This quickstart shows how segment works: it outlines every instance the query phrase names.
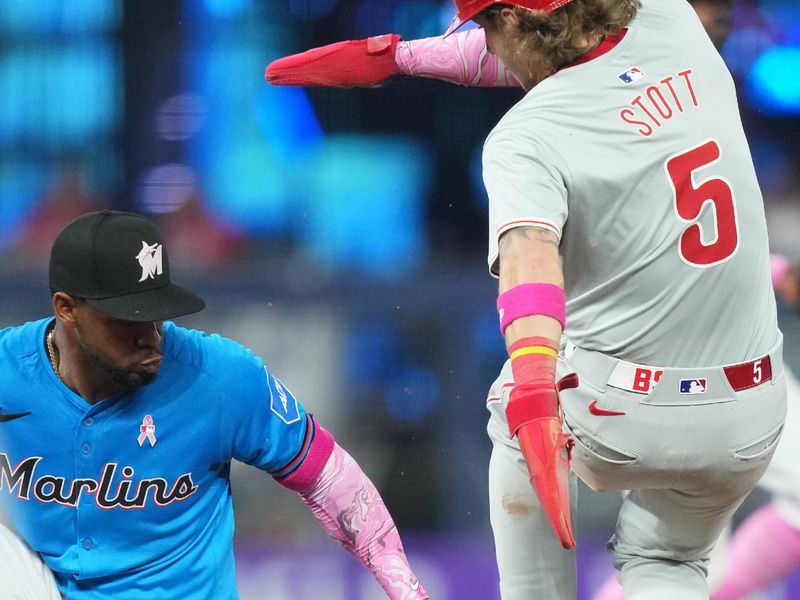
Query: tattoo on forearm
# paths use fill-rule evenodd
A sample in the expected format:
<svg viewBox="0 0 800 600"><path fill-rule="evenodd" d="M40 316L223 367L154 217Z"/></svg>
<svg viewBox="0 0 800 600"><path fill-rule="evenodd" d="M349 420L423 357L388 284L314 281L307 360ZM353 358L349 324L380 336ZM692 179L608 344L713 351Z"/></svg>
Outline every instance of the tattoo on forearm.
<svg viewBox="0 0 800 600"><path fill-rule="evenodd" d="M512 241L524 238L530 240L537 241L553 245L557 250L559 246L559 240L555 233L549 230L538 227L516 227L505 232L499 240L499 250L501 257L504 251Z"/></svg>

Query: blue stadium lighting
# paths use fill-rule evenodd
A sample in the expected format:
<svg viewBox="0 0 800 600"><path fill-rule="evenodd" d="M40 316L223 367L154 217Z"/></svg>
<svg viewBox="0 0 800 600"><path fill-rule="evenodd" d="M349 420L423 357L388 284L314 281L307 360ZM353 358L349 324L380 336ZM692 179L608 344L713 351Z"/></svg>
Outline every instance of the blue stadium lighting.
<svg viewBox="0 0 800 600"><path fill-rule="evenodd" d="M362 0L357 7L353 19L353 24L357 37L365 37L383 33L391 33L392 21L394 14L394 7L392 3L388 2L377 2L374 0Z"/></svg>
<svg viewBox="0 0 800 600"><path fill-rule="evenodd" d="M388 322L377 321L367 321L354 326L347 337L341 354L344 370L350 380L362 384L377 386L390 376L390 371L401 359L401 353L396 333Z"/></svg>
<svg viewBox="0 0 800 600"><path fill-rule="evenodd" d="M292 206L302 194L306 171L315 168L307 163L308 157L316 151L324 139L324 134L304 90L297 88L275 88L264 86L258 96L250 116L257 127L249 128L220 126L212 131L207 130L192 142L194 157L201 166L199 170L209 193L207 201L220 214L236 223L243 229L257 234L288 233L285 229L299 211ZM230 102L220 102L218 98L212 98L210 119L217 123L235 123L237 115L228 108L245 94L242 90L232 88L229 92ZM213 88L208 86L207 91L213 93Z"/></svg>
<svg viewBox="0 0 800 600"><path fill-rule="evenodd" d="M204 0L204 6L207 12L215 16L225 18L232 18L237 17L250 10L252 6L252 0Z"/></svg>
<svg viewBox="0 0 800 600"><path fill-rule="evenodd" d="M338 0L289 0L289 12L300 18L307 19L313 19L322 17L329 13L337 4Z"/></svg>
<svg viewBox="0 0 800 600"><path fill-rule="evenodd" d="M474 193L473 197L479 204L482 214L488 218L488 212L489 200L483 180L482 152L483 146L479 144L475 146L470 158L469 169L469 179Z"/></svg>
<svg viewBox="0 0 800 600"><path fill-rule="evenodd" d="M427 148L407 138L388 136L341 135L327 137L319 155L302 174L303 189L298 191L306 201L300 212L304 217L298 232L315 259L335 267L351 267L378 278L392 280L408 275L424 257L427 244L424 228L425 204L431 177L431 158Z"/></svg>
<svg viewBox="0 0 800 600"><path fill-rule="evenodd" d="M78 159L86 166L88 179L107 176L114 171L115 158L112 150L105 152L119 125L122 95L118 46L111 34L121 21L122 3L114 0L2 0L0 11L0 45L3 49L0 59L0 250L12 246L22 232L22 223L42 200L56 164L54 157L66 152ZM93 159L102 154L102 164Z"/></svg>
<svg viewBox="0 0 800 600"><path fill-rule="evenodd" d="M727 66L734 75L740 77L747 73L760 54L773 45L770 34L754 26L734 30L722 48L722 55Z"/></svg>
<svg viewBox="0 0 800 600"><path fill-rule="evenodd" d="M2 10L0 10L0 30L22 32L29 34L47 34L107 31L117 26L120 22L122 11L122 3L115 0L37 0L33 3L29 0L2 0Z"/></svg>
<svg viewBox="0 0 800 600"><path fill-rule="evenodd" d="M506 353L505 343L500 330L497 313L493 308L487 311L472 323L472 340L477 350L484 354L501 357Z"/></svg>
<svg viewBox="0 0 800 600"><path fill-rule="evenodd" d="M784 42L795 43L800 41L800 4L795 0L759 0L758 5L760 11L769 27L780 32L780 37Z"/></svg>
<svg viewBox="0 0 800 600"><path fill-rule="evenodd" d="M748 75L747 81L748 91L752 102L766 113L775 116L790 116L800 114L800 79L798 75L800 71L800 46L777 46L767 50L759 56L753 65Z"/></svg>
<svg viewBox="0 0 800 600"><path fill-rule="evenodd" d="M0 58L0 132L0 143L11 143L26 140L53 147L68 143L79 144L92 137L112 130L118 123L120 107L119 67L115 47L99 39L93 41L77 42L58 50L43 46L36 52L17 50Z"/></svg>
<svg viewBox="0 0 800 600"><path fill-rule="evenodd" d="M304 89L291 87L272 87L264 86L260 92L256 109L256 117L259 128L271 152L278 160L288 163L297 160L298 155L304 155L316 148L324 136L320 123ZM279 114L281 118L274 118Z"/></svg>
<svg viewBox="0 0 800 600"><path fill-rule="evenodd" d="M427 369L412 367L406 367L386 386L384 399L389 413L397 420L403 422L418 422L424 420L435 406L439 403L440 395L440 381L434 373Z"/></svg>
<svg viewBox="0 0 800 600"><path fill-rule="evenodd" d="M41 165L16 161L4 161L0 162L0 250L13 247L22 231L20 225L27 213L42 196L47 182L44 170Z"/></svg>
<svg viewBox="0 0 800 600"><path fill-rule="evenodd" d="M779 139L767 133L756 132L748 139L755 167L764 195L770 198L791 176L791 160Z"/></svg>
<svg viewBox="0 0 800 600"><path fill-rule="evenodd" d="M405 39L423 38L441 35L445 31L446 25L442 26L438 3L427 1L416 1L412 2L403 2L398 5L393 18L393 24L391 28L393 32L401 33Z"/></svg>

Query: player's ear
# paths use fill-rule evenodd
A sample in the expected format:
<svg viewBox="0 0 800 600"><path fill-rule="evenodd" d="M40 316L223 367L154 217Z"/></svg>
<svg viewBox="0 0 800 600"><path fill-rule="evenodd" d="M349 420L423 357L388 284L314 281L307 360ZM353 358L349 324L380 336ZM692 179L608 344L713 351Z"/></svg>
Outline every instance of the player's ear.
<svg viewBox="0 0 800 600"><path fill-rule="evenodd" d="M520 23L519 15L518 14L514 7L508 6L503 6L500 11L500 14L505 25L510 25L515 27L519 25Z"/></svg>
<svg viewBox="0 0 800 600"><path fill-rule="evenodd" d="M53 313L62 324L69 326L75 323L77 318L76 311L78 307L81 303L81 299L72 296L64 292L55 292L52 298Z"/></svg>

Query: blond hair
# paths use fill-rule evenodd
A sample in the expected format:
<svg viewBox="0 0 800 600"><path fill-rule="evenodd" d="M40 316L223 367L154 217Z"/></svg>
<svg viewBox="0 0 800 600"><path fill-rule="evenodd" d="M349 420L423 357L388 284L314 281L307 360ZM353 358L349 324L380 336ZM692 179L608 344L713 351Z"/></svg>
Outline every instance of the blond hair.
<svg viewBox="0 0 800 600"><path fill-rule="evenodd" d="M539 81L564 65L575 60L587 52L586 41L593 38L600 40L603 36L616 33L627 26L632 21L641 5L641 0L573 0L552 13L548 13L511 6L519 19L519 27L508 33L507 41L515 47L515 52L521 64L527 63L531 74L542 74L534 78ZM495 28L504 29L504 23L500 15L502 8L510 6L500 4L486 9L482 14Z"/></svg>

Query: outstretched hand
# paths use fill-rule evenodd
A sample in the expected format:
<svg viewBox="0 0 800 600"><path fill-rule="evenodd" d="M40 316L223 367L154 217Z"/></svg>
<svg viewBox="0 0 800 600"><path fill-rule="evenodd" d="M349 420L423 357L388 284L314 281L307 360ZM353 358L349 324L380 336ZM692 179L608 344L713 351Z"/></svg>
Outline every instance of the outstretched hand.
<svg viewBox="0 0 800 600"><path fill-rule="evenodd" d="M359 40L342 41L278 59L272 62L266 69L265 78L272 85L346 88L355 87L373 87L382 85L392 78L402 74L395 60L395 52L401 36L397 34L387 34Z"/></svg>

